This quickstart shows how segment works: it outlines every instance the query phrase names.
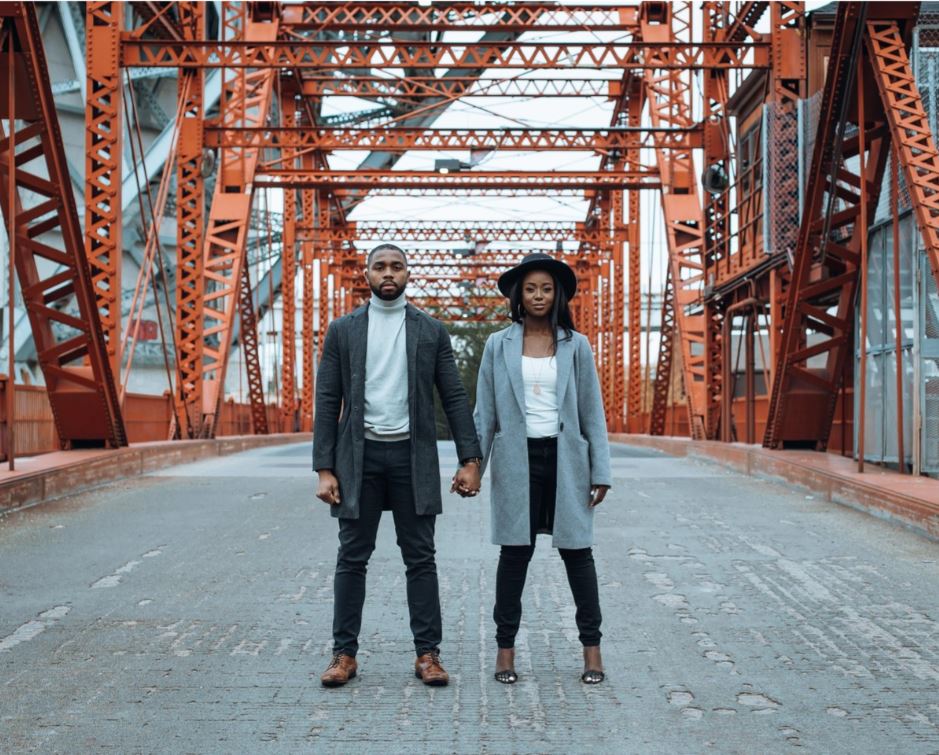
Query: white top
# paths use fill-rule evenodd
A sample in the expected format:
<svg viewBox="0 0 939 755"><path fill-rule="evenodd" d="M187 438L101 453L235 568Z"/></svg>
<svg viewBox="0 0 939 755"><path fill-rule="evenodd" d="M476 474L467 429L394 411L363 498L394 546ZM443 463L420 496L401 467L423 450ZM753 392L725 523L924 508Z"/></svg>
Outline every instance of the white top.
<svg viewBox="0 0 939 755"><path fill-rule="evenodd" d="M538 358L522 355L522 372L525 389L526 417L527 438L556 437L559 433L559 417L557 393L557 365L555 356Z"/></svg>
<svg viewBox="0 0 939 755"><path fill-rule="evenodd" d="M365 437L373 440L394 441L408 439L409 433L408 378L406 344L406 298L403 293L394 301L385 301L373 295L368 312L368 327L366 357L364 415Z"/></svg>

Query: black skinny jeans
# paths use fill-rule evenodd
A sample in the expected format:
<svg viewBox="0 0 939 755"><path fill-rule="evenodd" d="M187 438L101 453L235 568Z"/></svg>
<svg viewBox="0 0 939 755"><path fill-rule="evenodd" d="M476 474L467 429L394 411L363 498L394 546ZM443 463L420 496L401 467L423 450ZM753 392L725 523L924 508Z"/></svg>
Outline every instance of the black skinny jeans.
<svg viewBox="0 0 939 755"><path fill-rule="evenodd" d="M550 531L553 526L556 490L557 439L529 439L530 501L531 545L524 546L502 546L496 577L496 599L493 615L497 628L496 639L499 648L513 648L522 613L521 600L529 563L534 552L537 532ZM576 606L575 618L581 643L584 647L599 646L602 635L600 628L602 618L599 602L597 577L592 548L579 549L559 549Z"/></svg>
<svg viewBox="0 0 939 755"><path fill-rule="evenodd" d="M339 519L339 548L334 583L334 616L333 627L334 651L356 656L366 589L366 576L368 561L375 547L378 529L383 509L391 508L398 542L405 565L410 624L417 656L440 647L442 632L438 582L435 559L435 515L416 515L411 476L410 441L386 442L366 440L359 519Z"/></svg>

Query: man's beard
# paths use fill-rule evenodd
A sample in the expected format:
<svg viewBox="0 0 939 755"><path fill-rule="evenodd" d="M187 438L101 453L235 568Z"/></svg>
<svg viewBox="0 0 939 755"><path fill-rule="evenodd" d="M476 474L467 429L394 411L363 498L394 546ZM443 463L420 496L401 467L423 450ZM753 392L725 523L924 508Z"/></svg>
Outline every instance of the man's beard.
<svg viewBox="0 0 939 755"><path fill-rule="evenodd" d="M395 288L394 292L385 293L381 290L381 286L385 283L384 281L376 287L370 283L370 288L373 294L378 298L384 301L393 301L400 297L404 292L406 285L406 283L399 288Z"/></svg>

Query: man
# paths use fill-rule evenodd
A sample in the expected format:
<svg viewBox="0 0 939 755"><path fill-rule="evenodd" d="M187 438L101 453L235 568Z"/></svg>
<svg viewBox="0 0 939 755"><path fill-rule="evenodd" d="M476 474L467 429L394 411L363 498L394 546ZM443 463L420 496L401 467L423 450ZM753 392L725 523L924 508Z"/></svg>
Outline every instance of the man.
<svg viewBox="0 0 939 755"><path fill-rule="evenodd" d="M341 686L357 674L356 659L368 560L374 548L382 510L392 510L399 545L406 568L408 606L416 653L415 673L426 685L446 685L449 679L438 655L442 632L434 543L435 516L442 511L433 393L435 384L454 438L461 464L451 487L463 495L476 495L480 486L480 450L468 400L453 358L449 336L442 324L406 302L405 291L409 275L406 254L399 247L386 243L374 248L368 256L365 275L373 295L368 304L333 322L327 331L316 386L313 465L319 476L317 497L332 506L331 514L339 519L339 548L334 583L333 658L321 678L323 686Z"/></svg>

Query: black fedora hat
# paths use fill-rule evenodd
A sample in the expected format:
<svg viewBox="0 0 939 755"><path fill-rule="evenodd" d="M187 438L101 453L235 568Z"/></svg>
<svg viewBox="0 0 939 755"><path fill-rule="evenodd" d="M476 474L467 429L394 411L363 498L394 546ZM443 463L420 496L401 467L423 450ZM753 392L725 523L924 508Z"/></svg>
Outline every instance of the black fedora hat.
<svg viewBox="0 0 939 755"><path fill-rule="evenodd" d="M519 264L502 274L498 281L498 288L503 295L509 298L513 286L529 272L533 270L544 270L552 274L564 290L569 300L576 294L577 278L572 268L565 263L541 252L535 252L525 256Z"/></svg>

